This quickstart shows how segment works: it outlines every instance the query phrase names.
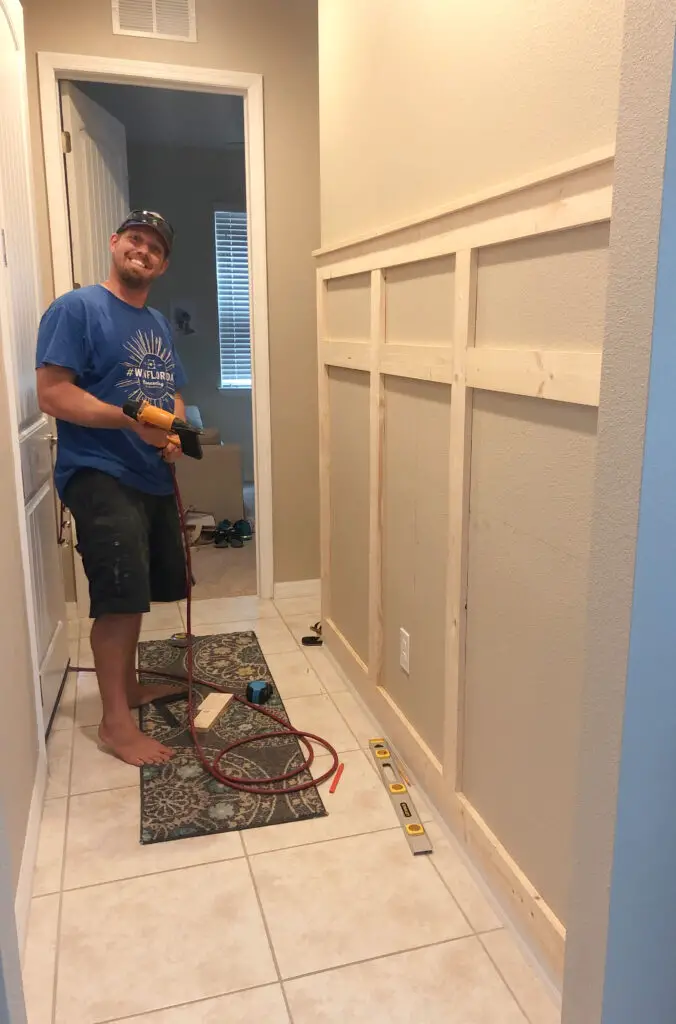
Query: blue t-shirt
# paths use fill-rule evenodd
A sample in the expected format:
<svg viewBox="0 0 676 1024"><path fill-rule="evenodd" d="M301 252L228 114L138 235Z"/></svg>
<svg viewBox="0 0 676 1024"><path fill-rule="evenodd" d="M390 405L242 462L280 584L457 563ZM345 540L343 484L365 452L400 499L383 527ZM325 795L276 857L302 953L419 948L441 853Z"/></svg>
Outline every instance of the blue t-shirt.
<svg viewBox="0 0 676 1024"><path fill-rule="evenodd" d="M121 300L100 284L69 292L55 300L42 317L38 334L37 367L52 365L68 368L76 374L75 384L102 401L122 407L128 399L143 399L173 412L175 392L185 385L186 378L173 344L170 325L162 314L148 307L138 308ZM57 419L58 439L55 480L60 497L71 476L81 468L98 469L115 477L126 485L151 494L170 494L172 490L171 472L157 449L147 444L132 431L83 427Z"/></svg>

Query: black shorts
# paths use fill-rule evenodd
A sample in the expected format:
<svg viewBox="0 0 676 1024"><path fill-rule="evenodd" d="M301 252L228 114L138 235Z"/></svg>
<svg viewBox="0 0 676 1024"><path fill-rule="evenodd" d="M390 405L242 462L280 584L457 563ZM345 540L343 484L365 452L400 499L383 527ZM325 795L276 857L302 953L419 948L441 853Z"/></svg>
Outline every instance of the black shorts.
<svg viewBox="0 0 676 1024"><path fill-rule="evenodd" d="M107 614L132 614L148 612L151 602L175 602L187 596L184 548L175 497L151 495L126 486L111 475L93 469L83 469L73 475L64 489L64 503L71 511L76 523L78 546L89 583L91 617L95 619Z"/></svg>

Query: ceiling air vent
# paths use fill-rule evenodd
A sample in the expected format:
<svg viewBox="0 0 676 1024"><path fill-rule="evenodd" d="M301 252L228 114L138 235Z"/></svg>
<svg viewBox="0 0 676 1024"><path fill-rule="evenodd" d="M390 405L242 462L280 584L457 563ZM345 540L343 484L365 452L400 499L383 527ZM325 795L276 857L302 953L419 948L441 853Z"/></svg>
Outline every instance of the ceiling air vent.
<svg viewBox="0 0 676 1024"><path fill-rule="evenodd" d="M195 0L112 0L113 32L117 34L196 42L196 27Z"/></svg>

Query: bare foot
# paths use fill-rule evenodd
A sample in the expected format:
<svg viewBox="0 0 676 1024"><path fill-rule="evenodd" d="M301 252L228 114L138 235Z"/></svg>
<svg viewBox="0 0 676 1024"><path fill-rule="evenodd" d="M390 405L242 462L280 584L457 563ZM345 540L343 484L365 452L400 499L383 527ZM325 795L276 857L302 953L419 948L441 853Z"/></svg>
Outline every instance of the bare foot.
<svg viewBox="0 0 676 1024"><path fill-rule="evenodd" d="M138 728L130 716L129 720L112 725L102 722L98 731L100 742L111 752L122 761L137 767L148 764L162 764L170 760L174 752L154 739L142 733Z"/></svg>
<svg viewBox="0 0 676 1024"><path fill-rule="evenodd" d="M172 696L178 697L187 692L187 683L178 683L177 685L165 684L159 684L143 685L136 683L132 686L127 688L127 699L130 708L136 708L140 706L165 697Z"/></svg>

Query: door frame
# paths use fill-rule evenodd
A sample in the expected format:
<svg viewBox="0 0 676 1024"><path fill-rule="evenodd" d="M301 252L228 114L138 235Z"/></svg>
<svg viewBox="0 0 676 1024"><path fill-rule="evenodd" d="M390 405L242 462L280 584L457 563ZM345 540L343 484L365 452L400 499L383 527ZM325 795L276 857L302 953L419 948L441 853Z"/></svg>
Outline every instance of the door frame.
<svg viewBox="0 0 676 1024"><path fill-rule="evenodd" d="M256 519L256 545L258 594L260 598L272 599L274 586L271 441L265 171L263 76L259 74L86 55L38 52L39 89L55 296L73 288L71 251L65 169L62 151L59 82L63 79L239 95L244 100L245 147L251 307L252 367L252 398Z"/></svg>

